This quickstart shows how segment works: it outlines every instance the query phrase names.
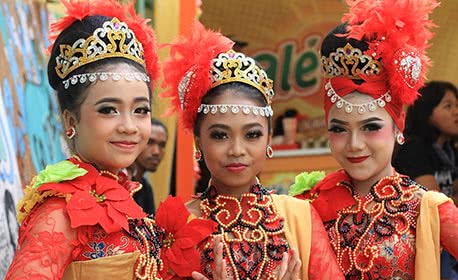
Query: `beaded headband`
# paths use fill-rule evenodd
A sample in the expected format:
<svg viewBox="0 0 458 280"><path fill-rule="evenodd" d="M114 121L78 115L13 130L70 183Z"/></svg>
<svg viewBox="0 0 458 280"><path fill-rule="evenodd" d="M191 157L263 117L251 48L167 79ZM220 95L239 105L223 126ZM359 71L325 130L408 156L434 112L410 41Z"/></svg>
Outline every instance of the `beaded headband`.
<svg viewBox="0 0 458 280"><path fill-rule="evenodd" d="M122 57L136 62L145 66L144 51L142 44L137 39L134 33L126 23L119 21L115 16L112 20L104 22L102 27L95 30L92 35L87 38L81 38L71 45L63 44L59 45L60 53L56 58L56 73L62 80L66 77L73 71L86 64L106 58L113 57ZM103 39L108 40L109 43L105 43Z"/></svg>
<svg viewBox="0 0 458 280"><path fill-rule="evenodd" d="M138 72L129 73L107 72L96 72L92 73L86 73L78 74L74 75L67 79L62 82L65 89L68 89L70 85L83 84L87 82L94 82L98 80L103 81L110 79L114 81L119 81L122 77L127 81L139 81L150 82L149 76L144 73Z"/></svg>
<svg viewBox="0 0 458 280"><path fill-rule="evenodd" d="M377 107L384 108L387 103L391 102L392 98L389 91L384 94L378 98L369 102L365 103L357 104L352 103L339 96L333 88L331 82L329 81L325 84L326 95L330 100L339 109L344 108L345 113L352 113L353 109L355 108L359 114L363 114L366 112L371 112L376 111Z"/></svg>
<svg viewBox="0 0 458 280"><path fill-rule="evenodd" d="M234 114L241 112L246 115L252 113L255 115L259 115L265 117L273 117L273 111L270 105L263 107L250 105L234 104L201 104L198 109L197 113L210 114L216 114L217 112L224 113L230 112Z"/></svg>

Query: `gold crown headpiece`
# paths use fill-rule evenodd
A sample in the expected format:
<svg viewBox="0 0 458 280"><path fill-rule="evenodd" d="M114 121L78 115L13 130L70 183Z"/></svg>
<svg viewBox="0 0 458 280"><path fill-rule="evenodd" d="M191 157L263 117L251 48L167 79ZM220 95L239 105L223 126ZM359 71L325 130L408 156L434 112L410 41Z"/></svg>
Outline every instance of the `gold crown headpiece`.
<svg viewBox="0 0 458 280"><path fill-rule="evenodd" d="M134 61L145 66L144 55L144 50L142 45L137 39L133 31L128 27L126 23L119 21L116 17L111 20L104 22L102 27L96 29L90 37L78 39L73 45L63 44L59 45L60 53L56 58L56 65L55 69L58 76L63 79L70 73L79 67L98 60L111 57L123 57Z"/></svg>
<svg viewBox="0 0 458 280"><path fill-rule="evenodd" d="M212 83L211 88L217 87L222 84L233 82L241 82L252 86L259 90L263 95L268 104L271 104L274 94L273 85L273 81L269 79L266 72L258 66L256 62L253 58L245 56L243 53L236 52L232 50L227 51L229 52L221 53L215 58L212 61L210 77Z"/></svg>
<svg viewBox="0 0 458 280"><path fill-rule="evenodd" d="M366 54L358 48L354 48L349 42L343 47L337 48L336 52L331 52L328 57L323 55L321 58L321 63L324 73L324 78L330 78L342 76L351 79L361 79L360 75L371 76L380 74L383 68L382 63L369 55Z"/></svg>

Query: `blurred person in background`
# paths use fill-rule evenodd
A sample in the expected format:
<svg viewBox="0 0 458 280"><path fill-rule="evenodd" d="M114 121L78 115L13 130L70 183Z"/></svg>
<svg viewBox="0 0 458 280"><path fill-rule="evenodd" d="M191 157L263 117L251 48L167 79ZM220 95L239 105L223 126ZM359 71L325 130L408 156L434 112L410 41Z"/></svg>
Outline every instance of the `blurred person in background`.
<svg viewBox="0 0 458 280"><path fill-rule="evenodd" d="M406 134L406 143L400 147L398 152L393 161L394 167L401 173L409 176L417 182L431 190L440 191L454 200L456 205L458 201L458 172L455 159L456 153L452 144L452 138L458 136L458 88L449 82L439 81L431 81L418 91L422 94L407 111L405 136ZM451 279L452 268L456 263L445 250L441 255L441 279Z"/></svg>
<svg viewBox="0 0 458 280"><path fill-rule="evenodd" d="M154 194L152 186L145 176L145 172L156 172L156 171L164 156L168 137L168 132L166 127L160 120L153 118L151 121L151 133L148 140L148 144L135 161L129 168L129 170L132 175L132 180L142 183L142 188L134 194L133 198L143 209L143 211L149 214L155 214L155 209Z"/></svg>

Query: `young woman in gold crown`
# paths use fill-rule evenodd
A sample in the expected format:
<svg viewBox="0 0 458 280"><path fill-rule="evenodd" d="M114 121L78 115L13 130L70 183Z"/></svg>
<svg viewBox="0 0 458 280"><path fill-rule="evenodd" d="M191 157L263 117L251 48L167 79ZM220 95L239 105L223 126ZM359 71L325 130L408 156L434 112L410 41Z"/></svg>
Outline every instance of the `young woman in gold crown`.
<svg viewBox="0 0 458 280"><path fill-rule="evenodd" d="M215 228L211 223L196 220L193 224L186 224L189 213L183 205L172 199L165 203L168 208L175 207L177 216L169 218L165 210L158 209L157 221L148 218L131 197L141 186L137 183L131 182L121 170L132 164L147 143L150 131L151 82L157 78L157 57L153 30L146 25L147 21L135 14L132 4L126 7L114 0L64 1L68 14L50 28L56 34L48 66L49 84L56 90L70 148L74 154L70 159L46 167L27 188L25 196L18 206L18 218L21 223L18 249L5 279L159 279L173 275L186 277L199 268L199 263L194 267L193 259L199 256L197 250L172 243L177 240L186 235L180 231L194 233L185 241L191 245L201 240ZM192 230L195 225L199 226L199 234L195 234ZM184 257L177 260L173 254Z"/></svg>
<svg viewBox="0 0 458 280"><path fill-rule="evenodd" d="M256 176L262 171L266 158L272 157L271 138L271 120L273 112L270 105L274 94L272 82L252 58L231 50L233 42L218 33L206 30L198 23L189 38L183 38L171 45L171 58L164 63L165 81L170 88L163 96L172 97L172 110L179 113L181 122L188 131L193 131L196 146L195 159L204 160L211 174L211 180L206 191L186 205L197 218L217 222L217 229L200 244L202 274L194 273L195 279L291 279L342 279L342 274L338 268L320 219L309 203L291 197L273 194L261 185Z"/></svg>
<svg viewBox="0 0 458 280"><path fill-rule="evenodd" d="M347 279L439 279L440 250L442 246L458 258L458 210L449 198L440 193L428 191L408 177L398 173L393 168L391 162L395 142L403 144L404 114L403 105L412 103L418 95L417 91L423 84L423 78L428 61L424 53L432 34L429 29L433 24L427 17L437 5L435 0L414 1L404 0L387 0L379 1L366 0L350 2L350 13L343 18L344 24L339 26L326 36L321 47L322 63L325 75L324 88L324 106L329 135L329 142L332 153L343 169L328 175L314 186L300 183L313 181L306 174L298 176L298 183L292 187L292 193L301 197L310 199L322 218L340 267Z"/></svg>

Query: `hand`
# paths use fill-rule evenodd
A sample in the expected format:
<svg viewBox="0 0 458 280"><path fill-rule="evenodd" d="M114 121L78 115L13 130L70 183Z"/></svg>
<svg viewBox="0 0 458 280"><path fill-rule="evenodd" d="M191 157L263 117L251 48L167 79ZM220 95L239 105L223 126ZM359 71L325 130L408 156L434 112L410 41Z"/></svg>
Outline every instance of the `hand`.
<svg viewBox="0 0 458 280"><path fill-rule="evenodd" d="M222 235L217 235L219 236L215 236L213 241L214 245L213 250L215 258L214 260L215 264L215 269L213 272L213 279L216 280L224 280L228 279L227 274L226 267L226 263L224 259L223 258L223 250ZM194 271L193 273L192 271L192 278L195 280L207 280L209 279L202 274L198 272Z"/></svg>
<svg viewBox="0 0 458 280"><path fill-rule="evenodd" d="M299 254L295 248L291 249L292 254L291 255L291 259L286 251L283 255L282 262L280 268L279 274L278 275L278 279L285 280L295 280L299 279L302 262L299 258Z"/></svg>

